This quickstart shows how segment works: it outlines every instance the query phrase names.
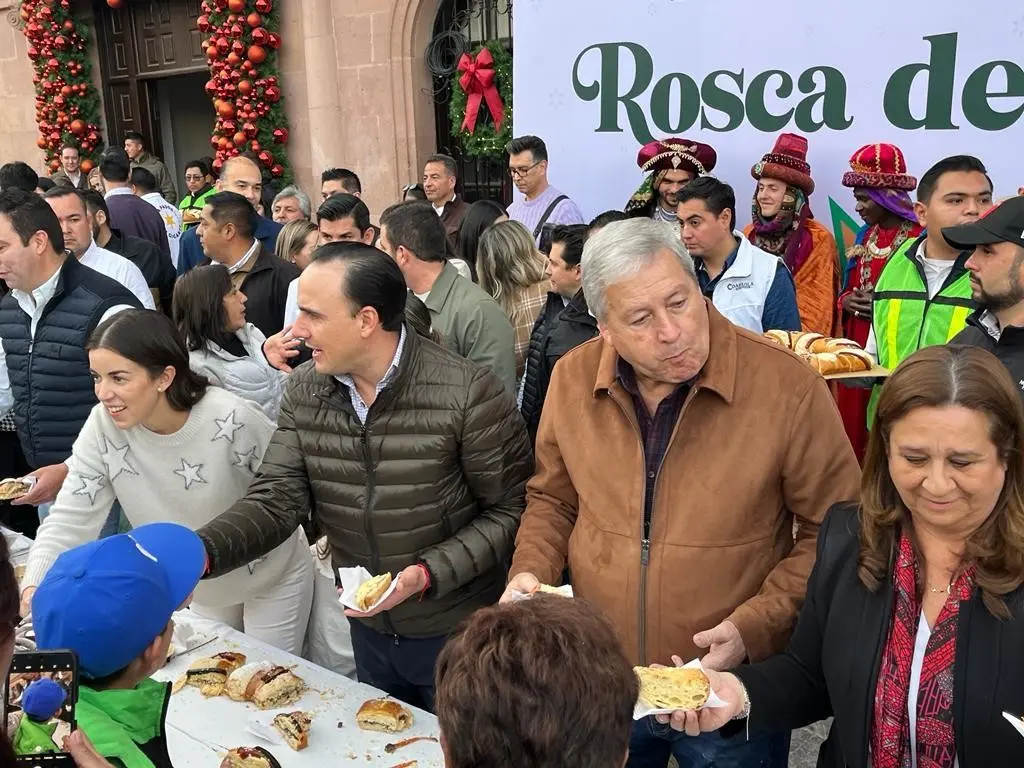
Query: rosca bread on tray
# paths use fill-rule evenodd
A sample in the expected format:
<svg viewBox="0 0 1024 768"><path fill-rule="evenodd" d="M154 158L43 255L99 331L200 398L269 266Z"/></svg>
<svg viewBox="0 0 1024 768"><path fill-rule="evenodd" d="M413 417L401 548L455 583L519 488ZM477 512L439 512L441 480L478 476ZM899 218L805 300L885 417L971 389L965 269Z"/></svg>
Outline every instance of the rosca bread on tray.
<svg viewBox="0 0 1024 768"><path fill-rule="evenodd" d="M794 352L809 365L824 376L844 373L869 372L874 366L873 358L854 341L843 338L830 338L817 333L809 333L794 331L769 330L765 333L765 337Z"/></svg>

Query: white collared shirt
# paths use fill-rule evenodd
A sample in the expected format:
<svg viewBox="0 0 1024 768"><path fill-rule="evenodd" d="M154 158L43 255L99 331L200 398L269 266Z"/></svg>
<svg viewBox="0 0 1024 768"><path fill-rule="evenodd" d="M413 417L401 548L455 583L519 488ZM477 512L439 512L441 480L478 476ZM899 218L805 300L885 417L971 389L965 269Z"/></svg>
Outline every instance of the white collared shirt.
<svg viewBox="0 0 1024 768"><path fill-rule="evenodd" d="M253 243L243 256L235 263L227 268L230 275L238 272L241 268L256 251L260 245L260 240L254 239Z"/></svg>
<svg viewBox="0 0 1024 768"><path fill-rule="evenodd" d="M119 187L107 191L105 195L105 199L109 199L111 197L121 195L133 195L131 189L127 187Z"/></svg>
<svg viewBox="0 0 1024 768"><path fill-rule="evenodd" d="M453 202L457 196L456 193L453 193L450 199L443 203L438 207L437 205L431 204L438 216L440 216L443 214L444 208L447 204Z"/></svg>
<svg viewBox="0 0 1024 768"><path fill-rule="evenodd" d="M334 377L337 381L347 387L352 405L361 423L365 424L370 406L365 403L356 386L353 378L349 373ZM375 387L375 396L379 395L394 379L397 374L406 339L406 329L403 324L395 354L389 367L385 374Z"/></svg>
<svg viewBox="0 0 1024 768"><path fill-rule="evenodd" d="M84 265L118 282L134 294L145 309L155 309L155 304L152 293L140 269L130 260L101 247L93 240L89 247L79 260Z"/></svg>

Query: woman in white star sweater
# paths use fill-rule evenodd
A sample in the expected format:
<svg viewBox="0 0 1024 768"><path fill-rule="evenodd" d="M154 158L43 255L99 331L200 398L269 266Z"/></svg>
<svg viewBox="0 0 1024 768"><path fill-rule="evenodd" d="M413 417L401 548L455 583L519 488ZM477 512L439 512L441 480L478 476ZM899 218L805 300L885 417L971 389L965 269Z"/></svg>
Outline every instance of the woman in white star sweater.
<svg viewBox="0 0 1024 768"><path fill-rule="evenodd" d="M22 585L25 604L59 553L97 537L116 498L132 526L159 521L175 522L196 529L208 523L246 493L275 428L255 404L214 386L190 370L186 347L168 317L151 310L123 311L98 327L89 343L89 357L99 403L94 408L74 444L67 477L32 547ZM306 536L299 527L290 539L262 559L220 577L200 582L190 608L200 614L219 620L292 654L300 654L311 607L314 569Z"/></svg>

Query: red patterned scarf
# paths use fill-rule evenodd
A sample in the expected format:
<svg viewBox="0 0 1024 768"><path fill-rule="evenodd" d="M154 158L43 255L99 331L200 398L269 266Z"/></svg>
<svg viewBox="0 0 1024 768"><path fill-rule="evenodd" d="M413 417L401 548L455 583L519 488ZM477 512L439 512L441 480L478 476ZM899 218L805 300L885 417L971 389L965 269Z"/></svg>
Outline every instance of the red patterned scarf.
<svg viewBox="0 0 1024 768"><path fill-rule="evenodd" d="M908 712L908 695L915 695L917 711L916 736L917 768L952 768L956 758L953 721L954 664L960 603L970 598L973 586L973 567L962 572L950 588L950 594L938 617L927 644L918 691L909 691L911 668L918 625L921 618L921 604L917 597L918 566L909 537L905 533L900 536L898 553L894 569L895 602L891 627L883 652L874 702L874 721L871 739L872 768L911 768L911 757Z"/></svg>

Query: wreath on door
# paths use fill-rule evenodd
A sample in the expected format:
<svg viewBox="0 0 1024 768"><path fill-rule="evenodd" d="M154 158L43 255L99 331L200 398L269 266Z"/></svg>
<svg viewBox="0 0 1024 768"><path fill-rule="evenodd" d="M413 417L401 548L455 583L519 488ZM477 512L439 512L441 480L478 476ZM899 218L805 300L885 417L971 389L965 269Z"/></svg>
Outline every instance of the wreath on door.
<svg viewBox="0 0 1024 768"><path fill-rule="evenodd" d="M512 56L499 41L488 41L472 52L462 54L451 80L451 98L449 113L452 125L452 135L460 140L464 154L477 157L501 157L512 138Z"/></svg>

